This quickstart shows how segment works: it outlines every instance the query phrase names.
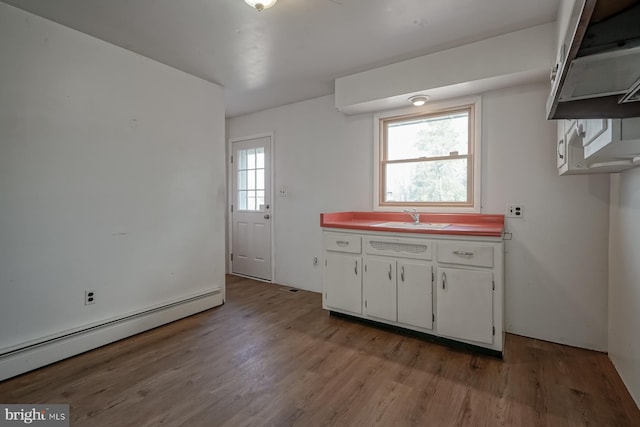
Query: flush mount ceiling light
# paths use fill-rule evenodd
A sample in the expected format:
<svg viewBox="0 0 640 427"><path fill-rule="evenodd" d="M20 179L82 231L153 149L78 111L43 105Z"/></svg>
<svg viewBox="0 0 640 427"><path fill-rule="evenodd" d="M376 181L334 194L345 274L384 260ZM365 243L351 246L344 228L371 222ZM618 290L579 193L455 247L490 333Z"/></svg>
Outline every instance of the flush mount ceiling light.
<svg viewBox="0 0 640 427"><path fill-rule="evenodd" d="M429 96L425 95L417 95L409 98L409 101L415 106L424 106L429 99Z"/></svg>
<svg viewBox="0 0 640 427"><path fill-rule="evenodd" d="M249 0L245 0L246 3L252 7L259 11L273 7L277 1L278 0L267 0L257 1Z"/></svg>

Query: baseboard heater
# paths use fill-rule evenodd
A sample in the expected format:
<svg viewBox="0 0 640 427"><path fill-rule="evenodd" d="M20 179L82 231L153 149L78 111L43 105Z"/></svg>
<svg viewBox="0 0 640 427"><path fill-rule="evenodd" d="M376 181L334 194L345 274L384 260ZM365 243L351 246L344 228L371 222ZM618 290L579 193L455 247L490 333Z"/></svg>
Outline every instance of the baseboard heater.
<svg viewBox="0 0 640 427"><path fill-rule="evenodd" d="M222 289L216 288L215 290L182 299L85 326L4 349L0 351L0 381L40 367L145 331L217 306L223 303Z"/></svg>

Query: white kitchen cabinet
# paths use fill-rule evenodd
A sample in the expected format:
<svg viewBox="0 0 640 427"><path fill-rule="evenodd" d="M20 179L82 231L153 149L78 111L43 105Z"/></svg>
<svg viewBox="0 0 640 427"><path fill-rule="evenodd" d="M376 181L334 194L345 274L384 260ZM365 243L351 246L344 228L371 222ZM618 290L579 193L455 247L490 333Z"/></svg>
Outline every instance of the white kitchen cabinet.
<svg viewBox="0 0 640 427"><path fill-rule="evenodd" d="M431 263L415 260L403 260L398 262L397 273L397 288L398 322L407 325L412 325L426 329L433 329L433 268Z"/></svg>
<svg viewBox="0 0 640 427"><path fill-rule="evenodd" d="M363 286L365 298L365 316L401 323L415 327L427 329L432 329L432 284L431 263L433 242L427 239L407 238L400 238L388 236L363 237L363 247L365 267L365 276Z"/></svg>
<svg viewBox="0 0 640 427"><path fill-rule="evenodd" d="M362 315L362 272L361 237L338 233L325 233L324 237L325 255L323 307L327 309L335 309L358 315Z"/></svg>
<svg viewBox="0 0 640 427"><path fill-rule="evenodd" d="M437 301L436 318L437 330L439 334L453 338L491 344L494 336L493 309L493 271L468 270L459 268L452 268L438 267L437 271L436 294Z"/></svg>
<svg viewBox="0 0 640 427"><path fill-rule="evenodd" d="M558 136L556 149L557 153L556 158L559 175L564 175L619 172L637 166L640 154L640 117L631 119L598 119L558 120Z"/></svg>
<svg viewBox="0 0 640 427"><path fill-rule="evenodd" d="M589 173L589 165L584 158L584 149L581 138L579 138L576 130L577 126L577 120L557 120L558 127L557 152L557 166L559 171L559 175L565 175Z"/></svg>
<svg viewBox="0 0 640 427"><path fill-rule="evenodd" d="M582 145L585 147L598 140L601 136L607 132L609 125L610 120L604 119L579 119L577 122L577 134L581 137L582 141Z"/></svg>
<svg viewBox="0 0 640 427"><path fill-rule="evenodd" d="M491 344L495 333L493 309L494 303L494 248L490 244L462 241L440 242L437 247L437 259L438 263L436 287L437 308L436 313L437 332L442 335L454 338Z"/></svg>
<svg viewBox="0 0 640 427"><path fill-rule="evenodd" d="M324 230L324 308L332 311L459 342L501 353L503 349L504 332L503 321L503 255L504 247L501 237L468 237L437 234L431 235L387 232L357 231L339 232Z"/></svg>
<svg viewBox="0 0 640 427"><path fill-rule="evenodd" d="M364 286L365 312L367 316L393 321L397 321L397 304L396 259L377 257L368 257L366 261L365 267Z"/></svg>
<svg viewBox="0 0 640 427"><path fill-rule="evenodd" d="M368 317L372 317L432 330L433 321L432 276L432 264L424 261L387 258L372 256L366 258L363 289L364 297L365 313Z"/></svg>
<svg viewBox="0 0 640 427"><path fill-rule="evenodd" d="M556 62L552 68L550 77L551 85L551 91L547 103L547 115L549 119L553 118L553 113L562 89L561 82L566 74L569 59L568 57L573 48L577 49L577 46L573 46L575 33L578 27L578 22L586 0L563 0L560 5L557 27L558 40L556 58Z"/></svg>
<svg viewBox="0 0 640 427"><path fill-rule="evenodd" d="M578 125L582 124L583 130L579 133L583 136L584 153L585 159L598 159L593 161L600 161L612 159L620 161L628 160L630 167L634 167L633 158L640 157L640 118L631 118L629 119L601 119L579 120Z"/></svg>
<svg viewBox="0 0 640 427"><path fill-rule="evenodd" d="M558 120L557 125L557 139L556 152L557 168L560 169L564 167L567 163L567 141L565 129L567 124L567 120Z"/></svg>

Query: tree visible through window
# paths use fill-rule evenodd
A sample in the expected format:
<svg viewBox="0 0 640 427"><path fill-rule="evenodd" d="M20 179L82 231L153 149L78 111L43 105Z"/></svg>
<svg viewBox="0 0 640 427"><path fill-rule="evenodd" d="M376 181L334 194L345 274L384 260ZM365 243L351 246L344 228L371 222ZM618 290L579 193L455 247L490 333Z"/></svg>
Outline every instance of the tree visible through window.
<svg viewBox="0 0 640 427"><path fill-rule="evenodd" d="M426 114L386 118L380 120L381 131L380 196L380 205L435 206L473 206L473 106L466 106L458 109Z"/></svg>

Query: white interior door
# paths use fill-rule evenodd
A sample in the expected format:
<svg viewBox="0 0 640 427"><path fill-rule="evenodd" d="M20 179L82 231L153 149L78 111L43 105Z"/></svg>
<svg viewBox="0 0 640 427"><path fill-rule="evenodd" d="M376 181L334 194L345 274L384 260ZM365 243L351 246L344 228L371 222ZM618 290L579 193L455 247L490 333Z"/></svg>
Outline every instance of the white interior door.
<svg viewBox="0 0 640 427"><path fill-rule="evenodd" d="M265 280L272 280L271 227L270 199L271 195L271 138L267 136L258 138L232 142L233 181L232 220L232 272Z"/></svg>

